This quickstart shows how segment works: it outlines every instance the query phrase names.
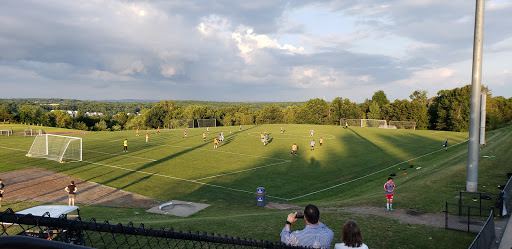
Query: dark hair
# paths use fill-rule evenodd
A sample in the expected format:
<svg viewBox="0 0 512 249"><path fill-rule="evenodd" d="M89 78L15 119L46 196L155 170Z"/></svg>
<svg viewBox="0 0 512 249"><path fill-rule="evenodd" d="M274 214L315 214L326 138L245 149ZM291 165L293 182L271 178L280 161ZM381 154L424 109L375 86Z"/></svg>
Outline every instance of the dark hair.
<svg viewBox="0 0 512 249"><path fill-rule="evenodd" d="M349 220L344 224L343 229L342 238L342 242L348 247L360 247L363 243L361 232L360 228L355 221Z"/></svg>
<svg viewBox="0 0 512 249"><path fill-rule="evenodd" d="M71 184L74 184L74 181L71 181Z"/></svg>
<svg viewBox="0 0 512 249"><path fill-rule="evenodd" d="M306 218L309 223L314 224L318 223L319 219L320 212L318 208L314 205L312 204L308 204L310 205L307 205L304 211L305 218Z"/></svg>
<svg viewBox="0 0 512 249"><path fill-rule="evenodd" d="M392 180L393 178L392 177L388 177L388 180Z"/></svg>

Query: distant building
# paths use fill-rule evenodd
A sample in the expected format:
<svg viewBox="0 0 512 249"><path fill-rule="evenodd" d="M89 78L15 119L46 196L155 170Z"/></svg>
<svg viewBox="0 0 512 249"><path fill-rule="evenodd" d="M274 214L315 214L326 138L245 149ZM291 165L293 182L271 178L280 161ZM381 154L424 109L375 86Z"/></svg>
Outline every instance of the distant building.
<svg viewBox="0 0 512 249"><path fill-rule="evenodd" d="M86 112L85 115L88 116L101 116L104 114L100 112Z"/></svg>

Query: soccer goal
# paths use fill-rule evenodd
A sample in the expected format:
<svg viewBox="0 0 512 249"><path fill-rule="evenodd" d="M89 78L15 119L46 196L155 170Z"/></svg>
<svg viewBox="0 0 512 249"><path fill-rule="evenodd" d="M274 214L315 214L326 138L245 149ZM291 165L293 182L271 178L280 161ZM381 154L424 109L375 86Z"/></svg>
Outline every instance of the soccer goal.
<svg viewBox="0 0 512 249"><path fill-rule="evenodd" d="M361 119L361 127L381 128L387 128L387 124L386 120L368 119Z"/></svg>
<svg viewBox="0 0 512 249"><path fill-rule="evenodd" d="M65 161L82 161L82 138L58 135L48 134L42 134L36 136L32 145L27 155L29 157L45 158L49 160L52 160L60 162Z"/></svg>
<svg viewBox="0 0 512 249"><path fill-rule="evenodd" d="M199 119L197 120L198 128L209 127L216 127L216 119L214 118L212 119Z"/></svg>
<svg viewBox="0 0 512 249"><path fill-rule="evenodd" d="M0 130L0 136L12 136L12 130Z"/></svg>
<svg viewBox="0 0 512 249"><path fill-rule="evenodd" d="M25 129L24 132L24 136L37 136L38 134L36 130L34 129Z"/></svg>
<svg viewBox="0 0 512 249"><path fill-rule="evenodd" d="M194 120L192 119L172 119L170 123L170 128L173 129L194 128Z"/></svg>
<svg viewBox="0 0 512 249"><path fill-rule="evenodd" d="M416 126L416 122L412 121L390 121L389 124L389 128L392 129L410 129L415 130Z"/></svg>
<svg viewBox="0 0 512 249"><path fill-rule="evenodd" d="M348 125L349 126L363 127L382 128L387 128L387 124L386 120L368 119L346 119L342 118L341 120L340 118L340 125L344 127L347 123Z"/></svg>

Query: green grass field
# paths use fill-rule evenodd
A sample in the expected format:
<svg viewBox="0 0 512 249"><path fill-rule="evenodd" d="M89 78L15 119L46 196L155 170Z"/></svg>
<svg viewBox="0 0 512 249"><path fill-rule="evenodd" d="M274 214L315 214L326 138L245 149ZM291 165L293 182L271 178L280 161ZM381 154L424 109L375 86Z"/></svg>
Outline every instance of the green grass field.
<svg viewBox="0 0 512 249"><path fill-rule="evenodd" d="M145 210L86 206L81 208L84 216L123 222L144 223L150 225L222 233L237 236L278 241L283 222L288 211L269 210L256 207L254 193L257 187L266 187L267 201L302 205L313 203L321 207L366 206L385 207L383 185L390 173L396 173L395 208L412 209L423 212L443 212L445 201L455 202L457 193L465 187L468 133L375 129L370 128L306 125L283 125L285 132L280 134L280 125L245 126L240 133L237 127L212 127L205 143L201 136L206 129L188 129L188 138L183 138L183 130L162 130L160 134L150 130L149 143L145 142L144 131L139 138L135 136L135 131L109 132L95 132L71 135L83 138L83 161L63 164L43 159L24 157L35 138L22 136L0 137L0 171L30 168L44 168L165 201L174 199L207 203L213 206L187 218L182 218L144 213ZM404 225L390 218L371 216L359 216L337 211L324 211L321 220L334 230L336 243L341 239L341 228L347 219L356 219L361 225L366 243L373 248L437 248L440 244L447 248L467 248L475 235L418 225ZM512 152L510 140L511 126L488 133L488 145L481 150L482 155L492 153L497 158L481 159L479 191L500 192L495 186L506 182L505 173L511 170L507 156ZM226 139L217 149L213 149L213 139L223 130ZM266 130L270 135L270 144L262 146L259 135ZM299 145L298 156L290 156L292 143ZM9 203L15 208L24 208L35 203ZM129 153L123 153L123 141L128 137ZM48 132L70 131L55 128L43 127ZM448 137L450 148L445 152L442 145ZM317 143L313 152L309 145L313 138ZM324 138L324 145L318 146L320 137ZM143 214L134 217L134 211ZM309 136L313 128L314 138Z"/></svg>

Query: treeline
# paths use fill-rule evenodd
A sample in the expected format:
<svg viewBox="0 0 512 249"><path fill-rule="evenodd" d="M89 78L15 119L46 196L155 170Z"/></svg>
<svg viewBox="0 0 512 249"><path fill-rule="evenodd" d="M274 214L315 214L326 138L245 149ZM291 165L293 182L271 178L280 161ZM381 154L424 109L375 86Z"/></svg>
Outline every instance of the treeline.
<svg viewBox="0 0 512 249"><path fill-rule="evenodd" d="M418 129L428 129L454 131L467 131L469 127L470 97L471 85L460 88L439 91L435 97L428 98L426 91L415 91L409 96L410 100L397 100L390 102L383 91L376 91L372 97L359 104L351 101L347 98L338 97L330 102L316 98L306 102L246 103L212 102L178 101L167 100L156 102L114 102L53 99L12 99L0 100L0 120L7 122L35 124L84 130L95 130L99 131L112 130L116 131L125 129L169 127L173 119L207 119L216 118L218 126L285 123L308 124L322 124L339 125L340 118L357 119L383 119L389 121L415 121ZM487 93L487 129L494 129L504 126L512 120L512 98L492 97L487 88L483 87L482 91ZM86 116L85 112L103 112L103 116ZM64 110L78 110L76 117L72 117Z"/></svg>

